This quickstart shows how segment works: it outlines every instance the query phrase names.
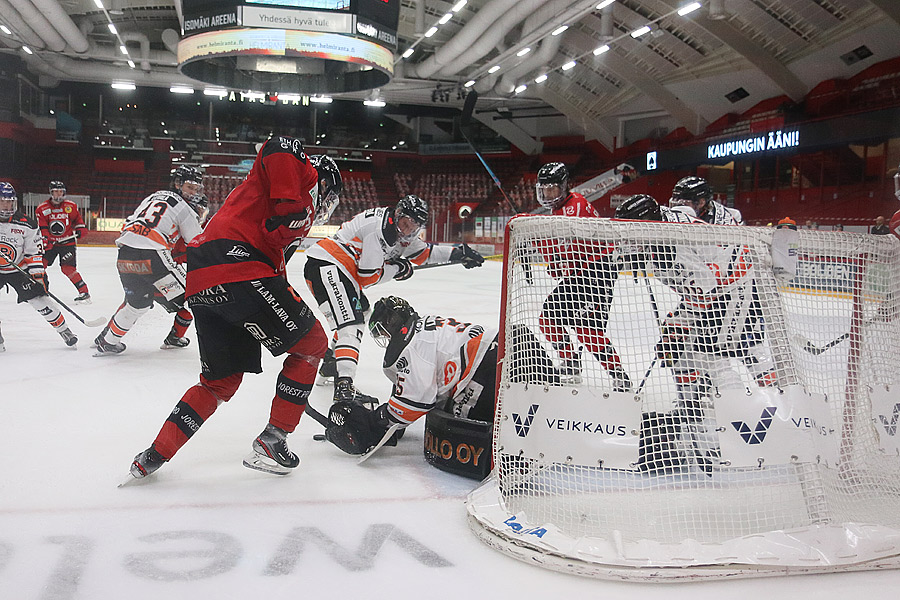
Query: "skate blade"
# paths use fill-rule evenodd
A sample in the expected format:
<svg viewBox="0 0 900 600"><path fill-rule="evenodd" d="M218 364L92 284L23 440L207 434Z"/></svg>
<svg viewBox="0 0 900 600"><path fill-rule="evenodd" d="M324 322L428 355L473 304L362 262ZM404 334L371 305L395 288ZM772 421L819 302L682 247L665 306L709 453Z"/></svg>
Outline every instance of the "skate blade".
<svg viewBox="0 0 900 600"><path fill-rule="evenodd" d="M188 346L180 346L174 345L162 344L159 349L166 350L179 349L183 349L187 347Z"/></svg>
<svg viewBox="0 0 900 600"><path fill-rule="evenodd" d="M254 452L244 458L242 463L245 467L267 473L282 476L290 474L294 469L285 467L270 459Z"/></svg>
<svg viewBox="0 0 900 600"><path fill-rule="evenodd" d="M133 485L141 484L146 483L147 477L138 478L134 477L130 472L125 480L118 484L117 488L121 488Z"/></svg>
<svg viewBox="0 0 900 600"><path fill-rule="evenodd" d="M92 304L92 300L90 299L86 299L88 300L73 300L74 304L79 305L88 305Z"/></svg>
<svg viewBox="0 0 900 600"><path fill-rule="evenodd" d="M94 357L105 357L118 356L122 353L112 353L96 352L91 355Z"/></svg>
<svg viewBox="0 0 900 600"><path fill-rule="evenodd" d="M334 377L328 377L320 375L317 375L315 384L319 386L334 386Z"/></svg>

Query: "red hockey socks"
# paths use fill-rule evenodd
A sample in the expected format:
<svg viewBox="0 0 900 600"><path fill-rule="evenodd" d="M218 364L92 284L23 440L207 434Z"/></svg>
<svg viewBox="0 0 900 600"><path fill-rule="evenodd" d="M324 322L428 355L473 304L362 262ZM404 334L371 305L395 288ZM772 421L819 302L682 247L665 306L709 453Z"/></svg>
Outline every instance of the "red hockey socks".
<svg viewBox="0 0 900 600"><path fill-rule="evenodd" d="M180 338L184 337L193 319L191 312L186 308L181 308L176 314L174 319L173 328L176 337Z"/></svg>
<svg viewBox="0 0 900 600"><path fill-rule="evenodd" d="M88 287L74 266L66 265L61 265L60 267L62 272L66 275L76 288L79 294L84 294L89 293Z"/></svg>
<svg viewBox="0 0 900 600"><path fill-rule="evenodd" d="M314 383L319 363L328 346L327 336L319 323L316 323L309 333L290 349L276 383L276 392L272 402L269 423L289 433L294 431L306 407L308 398Z"/></svg>

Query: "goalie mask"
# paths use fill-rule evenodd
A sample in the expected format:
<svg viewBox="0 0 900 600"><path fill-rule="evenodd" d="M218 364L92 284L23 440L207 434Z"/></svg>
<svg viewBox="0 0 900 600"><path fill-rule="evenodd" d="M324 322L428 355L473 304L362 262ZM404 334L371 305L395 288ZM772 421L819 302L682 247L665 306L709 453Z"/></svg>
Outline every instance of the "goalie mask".
<svg viewBox="0 0 900 600"><path fill-rule="evenodd" d="M61 181L55 180L50 182L49 187L50 198L52 203L56 205L60 204L65 199L66 193L66 185Z"/></svg>
<svg viewBox="0 0 900 600"><path fill-rule="evenodd" d="M415 195L408 195L398 201L394 214L394 220L398 234L398 238L401 243L408 243L417 236L427 223L429 216L429 206L425 200Z"/></svg>
<svg viewBox="0 0 900 600"><path fill-rule="evenodd" d="M318 198L316 205L316 210L313 221L313 226L326 224L340 201L339 196L343 189L342 176L334 160L324 155L310 155L310 162L317 171L319 183Z"/></svg>
<svg viewBox="0 0 900 600"><path fill-rule="evenodd" d="M185 165L180 165L171 172L171 178L172 190L176 192L184 198L187 199L196 194L201 194L203 191L203 175L198 169Z"/></svg>
<svg viewBox="0 0 900 600"><path fill-rule="evenodd" d="M369 322L369 330L376 343L385 349L395 336L408 342L413 335L418 315L409 303L400 297L389 296L376 301Z"/></svg>
<svg viewBox="0 0 900 600"><path fill-rule="evenodd" d="M669 202L670 207L681 206L689 206L694 209L695 213L699 216L705 213L713 196L710 186L705 179L693 176L688 176L678 181L673 189L671 198Z"/></svg>
<svg viewBox="0 0 900 600"><path fill-rule="evenodd" d="M16 213L17 207L17 194L12 184L5 182L0 182L0 219L7 220L11 218Z"/></svg>
<svg viewBox="0 0 900 600"><path fill-rule="evenodd" d="M556 162L546 164L541 167L537 173L536 192L536 197L537 201L541 206L550 210L555 210L564 204L568 193L568 173L567 169L563 163Z"/></svg>
<svg viewBox="0 0 900 600"><path fill-rule="evenodd" d="M615 218L620 219L655 221L663 221L662 213L658 202L650 196L645 194L636 194L623 201L616 209L615 214Z"/></svg>

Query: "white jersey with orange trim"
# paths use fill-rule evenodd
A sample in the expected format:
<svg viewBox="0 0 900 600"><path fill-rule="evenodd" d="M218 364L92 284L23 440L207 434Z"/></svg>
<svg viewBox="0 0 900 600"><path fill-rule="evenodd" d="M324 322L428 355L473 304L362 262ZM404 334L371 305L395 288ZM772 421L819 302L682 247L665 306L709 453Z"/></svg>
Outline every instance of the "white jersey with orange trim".
<svg viewBox="0 0 900 600"><path fill-rule="evenodd" d="M416 238L406 242L399 240L392 208L380 207L367 210L342 224L334 237L321 240L306 251L306 256L338 265L342 272L362 288L368 287L381 281L392 279L401 268L388 262L402 256L415 265L448 262L452 251L451 246L436 246Z"/></svg>
<svg viewBox="0 0 900 600"><path fill-rule="evenodd" d="M405 427L429 412L433 407L464 394L482 360L497 336L497 330L438 316L429 315L418 319L413 336L406 346L395 356L390 356L390 346L384 360L384 373L394 384L391 396L388 402L388 414L391 421Z"/></svg>
<svg viewBox="0 0 900 600"><path fill-rule="evenodd" d="M36 275L44 272L42 236L37 221L17 211L8 221L0 222L0 273L7 274L18 272L14 265L26 271L30 275Z"/></svg>
<svg viewBox="0 0 900 600"><path fill-rule="evenodd" d="M126 219L121 235L116 241L117 246L127 246L133 248L171 251L180 239L184 239L187 244L203 231L197 214L180 195L172 191L161 190L152 194L143 200L131 216Z"/></svg>

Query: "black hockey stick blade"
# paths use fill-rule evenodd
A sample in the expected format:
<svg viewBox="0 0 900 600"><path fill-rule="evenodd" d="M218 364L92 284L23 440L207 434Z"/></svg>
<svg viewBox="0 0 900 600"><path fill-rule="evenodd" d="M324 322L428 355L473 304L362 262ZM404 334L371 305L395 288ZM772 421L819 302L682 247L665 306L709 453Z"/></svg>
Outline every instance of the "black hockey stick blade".
<svg viewBox="0 0 900 600"><path fill-rule="evenodd" d="M476 91L472 90L467 95L464 104L460 121L460 126L465 127L469 125L473 114L475 105L479 96Z"/></svg>
<svg viewBox="0 0 900 600"><path fill-rule="evenodd" d="M837 338L828 343L823 346L818 346L812 343L812 341L807 340L805 345L802 348L813 355L819 355L825 352L831 348L842 342L850 336L850 332L846 332Z"/></svg>
<svg viewBox="0 0 900 600"><path fill-rule="evenodd" d="M319 412L313 407L312 407L308 402L304 413L309 415L314 420L323 426L323 427L328 428L331 424L330 420L326 416Z"/></svg>

